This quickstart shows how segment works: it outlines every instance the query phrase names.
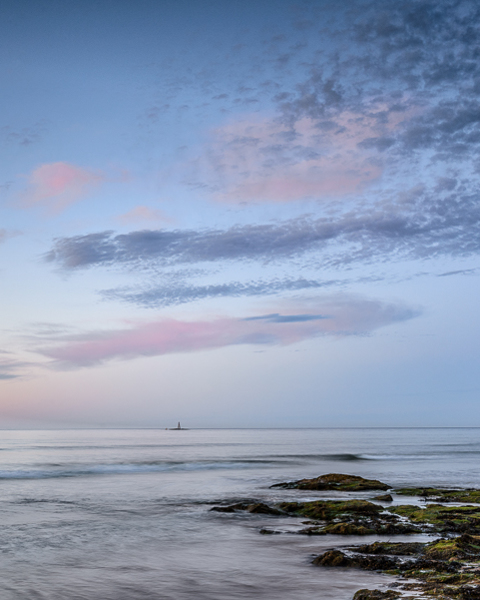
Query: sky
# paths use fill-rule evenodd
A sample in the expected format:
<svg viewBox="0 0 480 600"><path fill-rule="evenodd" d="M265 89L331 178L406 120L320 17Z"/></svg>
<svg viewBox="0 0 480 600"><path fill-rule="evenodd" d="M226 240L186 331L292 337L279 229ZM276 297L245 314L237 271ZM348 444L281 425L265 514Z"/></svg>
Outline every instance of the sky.
<svg viewBox="0 0 480 600"><path fill-rule="evenodd" d="M6 0L0 4L0 275L0 427L171 427L255 427L480 426L480 4L472 1L440 0L227 0Z"/></svg>

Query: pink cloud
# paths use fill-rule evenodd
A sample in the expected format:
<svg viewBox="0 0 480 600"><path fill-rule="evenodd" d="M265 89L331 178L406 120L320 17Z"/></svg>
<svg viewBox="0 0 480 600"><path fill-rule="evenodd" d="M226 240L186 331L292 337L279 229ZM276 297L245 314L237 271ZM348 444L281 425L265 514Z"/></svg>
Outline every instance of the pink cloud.
<svg viewBox="0 0 480 600"><path fill-rule="evenodd" d="M20 198L26 207L39 206L45 206L50 212L57 213L87 194L93 188L103 182L105 178L102 173L85 169L63 162L56 162L42 165L36 168L29 177L29 187Z"/></svg>
<svg viewBox="0 0 480 600"><path fill-rule="evenodd" d="M85 366L97 364L113 359L131 359L143 356L156 356L174 353L193 352L242 344L263 345L268 344L279 345L290 344L322 335L334 335L339 336L365 334L385 325L412 318L418 313L405 307L369 300L346 298L333 298L322 306L322 312L271 313L245 319L235 318L220 318L208 321L184 321L169 319L139 324L127 329L91 333L62 340L58 345L40 350L42 354L66 366Z"/></svg>
<svg viewBox="0 0 480 600"><path fill-rule="evenodd" d="M405 113L390 113L388 117L377 119L377 113L388 113L386 105L373 105L371 114L345 111L337 115L327 128L321 129L315 120L306 117L296 121L294 129L276 119L248 116L241 120L232 121L212 131L209 139L198 158L191 163L190 182L206 183L212 191L215 199L228 202L240 202L245 200L286 202L308 198L333 198L360 192L382 175L384 169L377 151L361 142L381 137L387 137L401 127L403 121L410 116Z"/></svg>
<svg viewBox="0 0 480 600"><path fill-rule="evenodd" d="M126 213L118 216L116 220L124 224L143 222L147 221L150 222L172 222L162 211L144 206L138 206Z"/></svg>

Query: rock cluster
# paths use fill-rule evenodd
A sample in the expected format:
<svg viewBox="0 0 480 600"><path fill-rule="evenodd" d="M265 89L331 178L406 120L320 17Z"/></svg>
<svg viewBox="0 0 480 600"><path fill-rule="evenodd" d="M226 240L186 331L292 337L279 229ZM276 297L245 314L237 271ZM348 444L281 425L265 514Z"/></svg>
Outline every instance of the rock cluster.
<svg viewBox="0 0 480 600"><path fill-rule="evenodd" d="M384 600L418 598L418 594L445 600L480 600L480 489L403 488L394 490L385 483L352 475L328 474L314 478L276 484L272 487L303 490L329 490L341 492L388 490L388 494L372 497L377 503L347 496L347 499L283 502L270 506L262 502L248 501L213 507L212 511L231 513L239 511L275 516L308 518L302 523L308 527L298 529L295 533L306 535L389 535L389 540L340 548L333 548L315 557L312 562L317 568L345 567L385 572L399 576L396 590L359 590L352 600ZM391 535L422 533L441 536L428 543L391 541ZM417 504L391 504L406 497L415 497ZM261 534L280 533L282 532L262 527ZM404 596L411 591L416 595Z"/></svg>

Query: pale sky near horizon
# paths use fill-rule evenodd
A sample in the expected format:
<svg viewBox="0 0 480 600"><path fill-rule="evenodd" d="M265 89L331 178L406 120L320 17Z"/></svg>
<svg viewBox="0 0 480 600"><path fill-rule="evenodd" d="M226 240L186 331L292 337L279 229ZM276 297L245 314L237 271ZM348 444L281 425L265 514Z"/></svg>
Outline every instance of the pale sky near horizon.
<svg viewBox="0 0 480 600"><path fill-rule="evenodd" d="M4 89L0 101L0 270L2 285L0 320L0 427L95 426L187 426L479 426L480 262L480 6L475 1L359 0L345 2L272 0L16 0L0 4L0 70Z"/></svg>

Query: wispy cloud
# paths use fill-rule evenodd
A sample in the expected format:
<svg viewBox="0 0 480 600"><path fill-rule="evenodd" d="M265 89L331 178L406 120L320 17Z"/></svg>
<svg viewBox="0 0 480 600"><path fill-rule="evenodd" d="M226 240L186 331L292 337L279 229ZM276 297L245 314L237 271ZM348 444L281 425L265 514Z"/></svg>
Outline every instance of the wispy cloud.
<svg viewBox="0 0 480 600"><path fill-rule="evenodd" d="M32 363L19 360L10 352L0 350L0 380L11 380L20 378L26 374L32 367Z"/></svg>
<svg viewBox="0 0 480 600"><path fill-rule="evenodd" d="M129 224L143 222L172 222L163 211L146 206L140 205L127 212L117 217L117 221L123 224Z"/></svg>
<svg viewBox="0 0 480 600"><path fill-rule="evenodd" d="M323 35L331 40L332 51L309 63L309 74L294 88L290 87L277 94L276 99L283 121L293 127L307 118L320 128L329 123L336 123L346 114L352 113L372 123L372 135L358 141L360 146L387 153L382 159L391 165L399 160L417 166L419 155L429 161L434 154L435 161L466 160L474 165L480 150L480 104L478 92L479 64L476 58L480 49L480 30L472 24L480 20L480 9L477 3L468 1L444 0L437 2L418 2L414 0L370 0L337 7L334 22L330 30L324 29ZM402 126L393 128L381 127L393 119ZM418 175L419 179L424 175L425 163ZM349 41L348 45L343 44L346 37Z"/></svg>
<svg viewBox="0 0 480 600"><path fill-rule="evenodd" d="M207 321L184 321L169 319L144 323L125 329L90 333L58 339L56 345L38 350L44 355L52 359L58 368L72 368L95 365L113 359L132 359L143 356L156 356L174 353L195 352L235 345L285 345L324 335L343 336L368 334L383 326L413 318L419 314L418 309L366 299L337 296L319 302L318 313L314 313L291 310L282 314L278 312L244 318L223 317Z"/></svg>
<svg viewBox="0 0 480 600"><path fill-rule="evenodd" d="M245 318L246 321L264 321L274 323L297 323L304 322L321 320L330 318L329 316L321 315L304 314L294 315L282 315L279 313L273 313L271 314L258 316Z"/></svg>
<svg viewBox="0 0 480 600"><path fill-rule="evenodd" d="M199 300L226 297L266 296L283 292L319 289L342 284L340 280L316 280L300 278L294 279L282 278L284 279L262 280L245 283L241 282L231 282L218 284L198 285L184 283L179 284L174 281L160 285L153 285L143 289L133 288L117 288L100 292L104 298L110 300L120 300L140 306L150 308L171 306Z"/></svg>
<svg viewBox="0 0 480 600"><path fill-rule="evenodd" d="M100 172L89 170L64 162L58 162L40 165L30 175L28 181L28 188L20 196L22 206L29 207L40 206L52 213L58 213L87 194L105 180L105 176Z"/></svg>
<svg viewBox="0 0 480 600"><path fill-rule="evenodd" d="M13 145L28 146L41 141L44 134L47 130L47 122L43 120L36 123L28 127L17 128L10 126L4 126L0 128L0 142Z"/></svg>
<svg viewBox="0 0 480 600"><path fill-rule="evenodd" d="M293 124L284 123L277 118L253 118L233 121L212 132L210 140L202 150L201 156L182 169L190 169L191 173L188 182L194 186L204 185L212 192L215 199L228 202L259 201L281 202L311 198L319 199L336 197L363 191L367 185L378 178L383 171L379 160L372 160L371 148L360 143L375 136L386 136L391 129L397 126L398 119L385 119L381 122L367 115L345 111L335 119L322 127L308 116L298 120Z"/></svg>
<svg viewBox="0 0 480 600"><path fill-rule="evenodd" d="M383 201L328 218L297 218L277 224L236 226L223 230L146 230L117 235L110 231L58 239L45 258L68 270L96 266L155 264L158 269L173 264L223 261L278 261L314 252L318 262L324 265L338 265L361 261L383 260L389 257L419 258L439 256L465 256L480 252L480 194L460 190L433 192L423 187L405 191L391 201Z"/></svg>

